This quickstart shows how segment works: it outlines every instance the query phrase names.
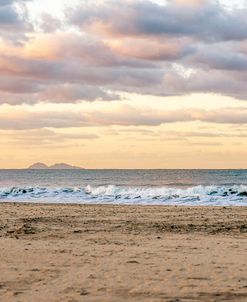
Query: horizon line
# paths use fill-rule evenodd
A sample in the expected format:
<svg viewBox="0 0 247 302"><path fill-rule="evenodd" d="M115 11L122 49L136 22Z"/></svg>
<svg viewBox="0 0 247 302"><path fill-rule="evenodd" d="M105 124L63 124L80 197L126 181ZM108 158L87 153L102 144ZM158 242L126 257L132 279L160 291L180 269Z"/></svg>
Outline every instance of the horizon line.
<svg viewBox="0 0 247 302"><path fill-rule="evenodd" d="M48 167L47 169L39 169L21 168L0 168L0 172L2 170L39 170L50 170L48 171L55 170L78 170L247 170L247 166L246 168L87 168L79 167L76 169L71 168L63 169L52 169Z"/></svg>

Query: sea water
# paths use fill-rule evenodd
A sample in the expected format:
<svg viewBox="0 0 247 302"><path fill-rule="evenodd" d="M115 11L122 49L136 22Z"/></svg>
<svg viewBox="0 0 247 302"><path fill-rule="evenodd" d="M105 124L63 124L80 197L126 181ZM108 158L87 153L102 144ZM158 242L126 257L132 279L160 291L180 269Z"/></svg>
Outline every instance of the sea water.
<svg viewBox="0 0 247 302"><path fill-rule="evenodd" d="M0 170L0 202L27 202L62 203L97 204L122 204L145 205L178 205L199 206L209 205L216 206L247 206L247 170Z"/></svg>

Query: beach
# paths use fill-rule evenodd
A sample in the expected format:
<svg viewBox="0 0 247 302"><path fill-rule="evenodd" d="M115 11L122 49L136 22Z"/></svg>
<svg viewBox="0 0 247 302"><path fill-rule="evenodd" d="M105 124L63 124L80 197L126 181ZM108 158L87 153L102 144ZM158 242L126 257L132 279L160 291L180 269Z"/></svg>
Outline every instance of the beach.
<svg viewBox="0 0 247 302"><path fill-rule="evenodd" d="M83 301L207 301L247 301L247 265L246 261L247 247L247 207L191 207L139 206L23 204L2 203L0 207L0 301L17 301L21 302L32 301L66 301L70 302Z"/></svg>

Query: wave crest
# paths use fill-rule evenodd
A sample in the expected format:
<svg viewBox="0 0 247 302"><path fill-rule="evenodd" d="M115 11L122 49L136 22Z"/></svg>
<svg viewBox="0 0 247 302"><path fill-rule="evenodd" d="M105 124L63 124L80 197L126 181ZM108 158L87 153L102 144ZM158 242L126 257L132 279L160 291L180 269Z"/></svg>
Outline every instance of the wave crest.
<svg viewBox="0 0 247 302"><path fill-rule="evenodd" d="M163 187L124 187L112 185L93 187L89 185L82 188L57 188L23 187L0 188L0 201L7 201L48 202L95 203L137 204L142 204L187 205L247 205L247 186L197 186L185 188Z"/></svg>

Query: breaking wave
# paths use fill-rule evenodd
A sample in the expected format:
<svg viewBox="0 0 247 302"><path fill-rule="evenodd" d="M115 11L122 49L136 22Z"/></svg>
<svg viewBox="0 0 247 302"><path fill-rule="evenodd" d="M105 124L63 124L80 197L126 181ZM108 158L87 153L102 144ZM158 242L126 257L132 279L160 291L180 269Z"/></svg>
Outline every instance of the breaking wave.
<svg viewBox="0 0 247 302"><path fill-rule="evenodd" d="M247 206L247 186L197 186L185 188L163 187L127 187L110 185L94 187L89 185L85 187L77 188L22 187L18 187L0 188L0 202L33 202L56 203L70 203L105 204L109 203L116 204L169 205L215 205L228 206L232 205L243 206Z"/></svg>

